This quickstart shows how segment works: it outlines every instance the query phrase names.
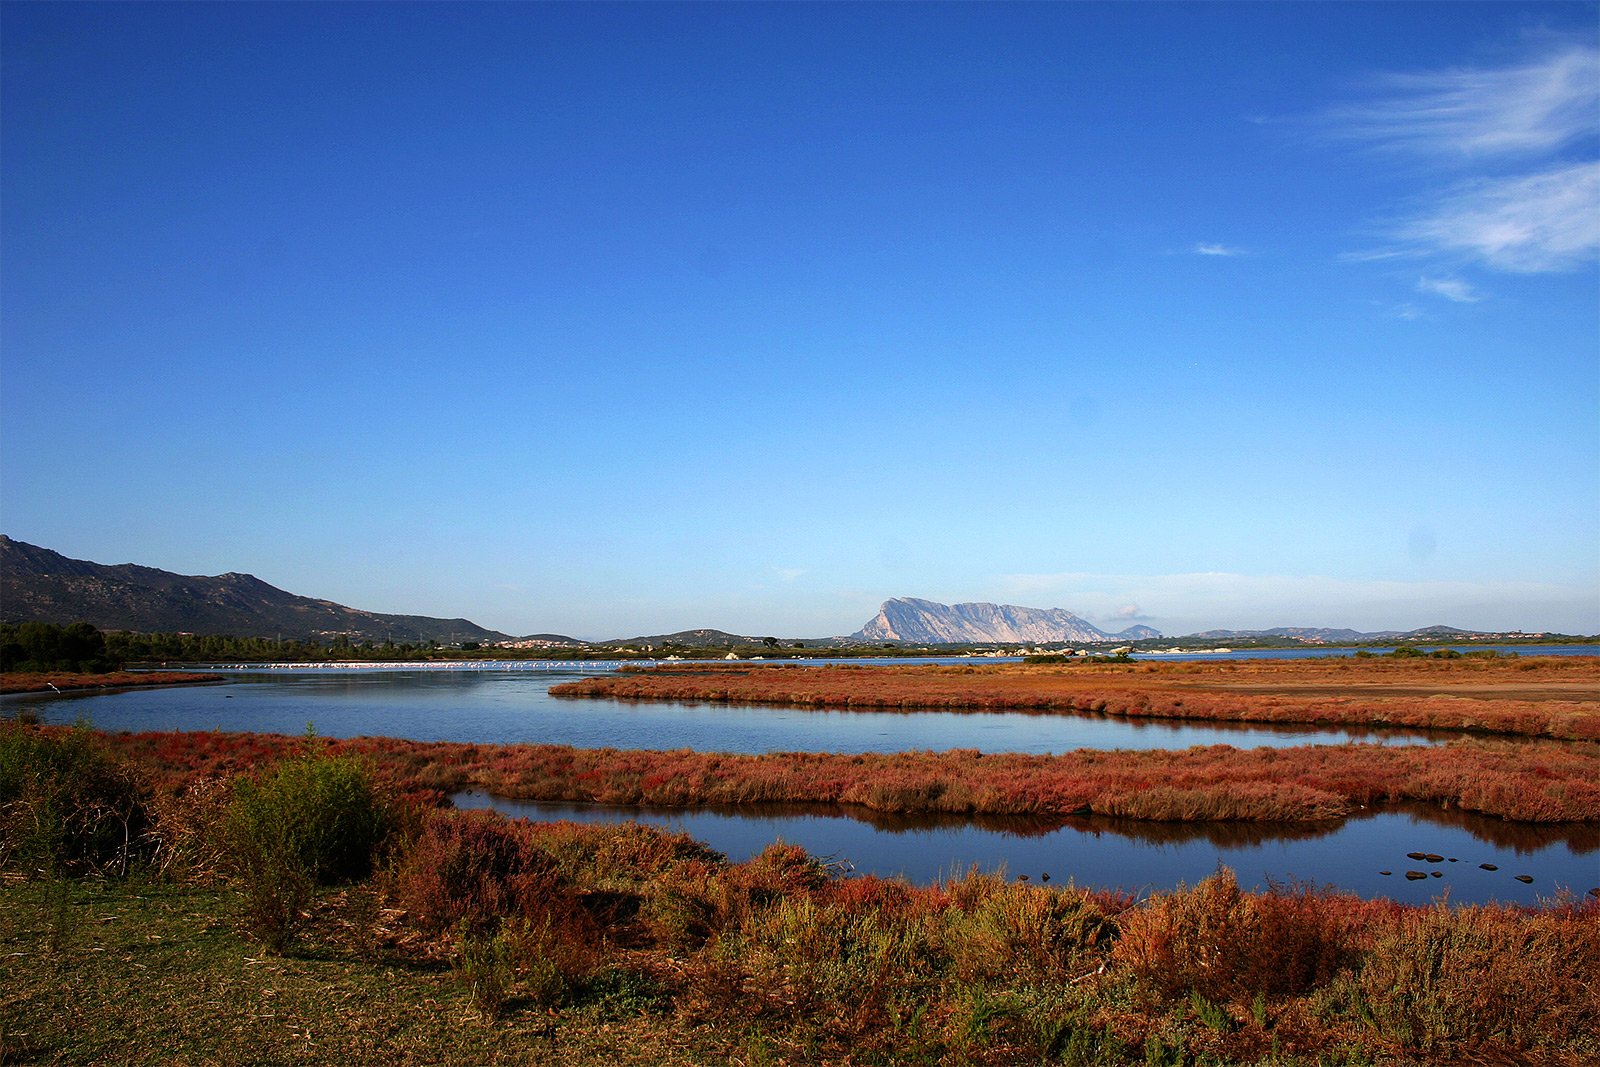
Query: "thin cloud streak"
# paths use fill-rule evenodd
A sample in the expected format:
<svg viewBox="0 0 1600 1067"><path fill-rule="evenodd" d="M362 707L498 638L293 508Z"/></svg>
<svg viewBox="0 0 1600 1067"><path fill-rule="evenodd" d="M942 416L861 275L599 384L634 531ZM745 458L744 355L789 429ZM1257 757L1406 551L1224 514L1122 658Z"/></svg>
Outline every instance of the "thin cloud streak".
<svg viewBox="0 0 1600 1067"><path fill-rule="evenodd" d="M1398 237L1415 245L1451 253L1464 253L1498 270L1521 273L1559 272L1582 268L1600 252L1600 163L1589 162L1508 179L1487 180L1460 187L1443 198L1433 210L1400 227Z"/></svg>
<svg viewBox="0 0 1600 1067"><path fill-rule="evenodd" d="M1366 261L1405 256L1442 256L1514 273L1564 272L1584 268L1600 253L1600 163L1593 160L1596 139L1600 139L1600 48L1570 45L1535 62L1497 69L1463 69L1388 76L1379 83L1389 94L1387 99L1326 114L1340 136L1383 150L1425 155L1452 165L1458 173L1422 205L1388 228L1394 246L1342 255L1340 259ZM1491 160L1517 161L1518 171L1490 173ZM1465 303L1442 287L1423 290ZM1462 178L1461 164L1471 164L1480 174Z"/></svg>
<svg viewBox="0 0 1600 1067"><path fill-rule="evenodd" d="M1204 256L1223 257L1232 257L1241 256L1247 254L1244 250L1217 243L1196 243L1192 249L1193 254Z"/></svg>
<svg viewBox="0 0 1600 1067"><path fill-rule="evenodd" d="M1595 133L1595 113L1600 106L1600 50L1590 47L1571 47L1530 64L1496 70L1464 69L1387 76L1379 83L1390 92L1389 98L1366 106L1335 111L1331 116L1344 134L1385 148L1464 157L1494 155L1541 155L1554 152Z"/></svg>
<svg viewBox="0 0 1600 1067"><path fill-rule="evenodd" d="M1436 295L1453 302L1462 303L1473 303L1482 300L1482 296L1477 293L1468 282L1452 278L1432 278L1424 277L1419 279L1416 288L1418 292Z"/></svg>

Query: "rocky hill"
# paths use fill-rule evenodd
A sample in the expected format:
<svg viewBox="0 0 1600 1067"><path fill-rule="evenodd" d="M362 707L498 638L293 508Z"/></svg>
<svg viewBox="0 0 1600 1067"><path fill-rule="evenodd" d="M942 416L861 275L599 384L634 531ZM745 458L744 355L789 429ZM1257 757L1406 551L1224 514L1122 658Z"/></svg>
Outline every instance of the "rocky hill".
<svg viewBox="0 0 1600 1067"><path fill-rule="evenodd" d="M1071 612L1061 609L1043 609L985 603L967 603L950 605L914 598L895 598L883 603L877 616L851 636L860 641L901 641L920 644L1102 642L1124 636L1108 634Z"/></svg>
<svg viewBox="0 0 1600 1067"><path fill-rule="evenodd" d="M1144 640L1162 638L1162 634L1158 629L1145 625L1136 625L1110 636L1115 640L1130 641Z"/></svg>
<svg viewBox="0 0 1600 1067"><path fill-rule="evenodd" d="M509 636L464 620L375 613L288 593L248 574L229 573L212 577L188 576L133 564L107 565L68 558L56 552L0 535L0 622L87 622L101 629L325 640L341 633L356 641L437 642L441 643L502 641Z"/></svg>

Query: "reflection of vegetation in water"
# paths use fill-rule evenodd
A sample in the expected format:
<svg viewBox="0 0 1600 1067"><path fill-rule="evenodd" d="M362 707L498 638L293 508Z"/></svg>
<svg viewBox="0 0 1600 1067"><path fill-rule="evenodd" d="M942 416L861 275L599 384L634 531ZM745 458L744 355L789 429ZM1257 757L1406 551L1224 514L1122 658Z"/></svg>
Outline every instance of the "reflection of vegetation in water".
<svg viewBox="0 0 1600 1067"><path fill-rule="evenodd" d="M1096 835L1109 834L1153 845L1178 844L1201 840L1218 847L1241 847L1275 841L1311 839L1336 832L1342 824L1336 820L1317 823L1262 823L1228 822L1180 823L1093 816L1071 816L1063 818L1016 816L902 815L855 808L837 808L833 811L887 832L898 833L941 828L958 829L972 828L1018 838L1041 838L1065 830Z"/></svg>
<svg viewBox="0 0 1600 1067"><path fill-rule="evenodd" d="M1564 845L1580 856L1600 849L1600 825L1589 823L1553 824L1524 824L1422 804L1402 804L1368 809L1343 819L1309 823L1228 821L1172 822L1097 816L1044 817L1035 816L969 815L937 812L905 813L883 812L857 805L775 803L743 806L710 806L694 808L635 807L529 802L470 793L457 796L459 807L490 807L505 814L538 820L589 819L608 812L619 821L632 817L682 818L688 811L753 822L806 818L847 818L893 834L970 829L1021 839L1043 838L1063 830L1096 835L1108 834L1150 845L1179 845L1199 841L1221 849L1243 848L1275 842L1305 841L1337 834L1352 820L1363 820L1387 814L1406 814L1421 821L1464 831L1482 842L1528 855L1556 845Z"/></svg>
<svg viewBox="0 0 1600 1067"><path fill-rule="evenodd" d="M1528 824L1493 818L1459 810L1419 804L1394 805L1390 810L1406 813L1435 824L1464 830L1479 840L1526 855L1534 853L1557 844L1563 844L1576 854L1582 855L1600 850L1600 824L1585 822L1545 824ZM1379 814L1383 809L1370 813Z"/></svg>

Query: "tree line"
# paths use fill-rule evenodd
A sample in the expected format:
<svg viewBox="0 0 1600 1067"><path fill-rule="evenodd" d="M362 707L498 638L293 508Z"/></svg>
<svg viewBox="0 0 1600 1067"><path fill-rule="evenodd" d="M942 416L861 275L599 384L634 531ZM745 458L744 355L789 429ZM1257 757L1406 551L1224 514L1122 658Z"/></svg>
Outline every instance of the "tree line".
<svg viewBox="0 0 1600 1067"><path fill-rule="evenodd" d="M0 672L47 672L99 673L121 669L128 664L171 662L313 662L354 659L381 661L426 658L440 649L436 642L410 643L359 641L340 634L327 641L171 633L103 632L85 621L64 625L44 622L0 623Z"/></svg>

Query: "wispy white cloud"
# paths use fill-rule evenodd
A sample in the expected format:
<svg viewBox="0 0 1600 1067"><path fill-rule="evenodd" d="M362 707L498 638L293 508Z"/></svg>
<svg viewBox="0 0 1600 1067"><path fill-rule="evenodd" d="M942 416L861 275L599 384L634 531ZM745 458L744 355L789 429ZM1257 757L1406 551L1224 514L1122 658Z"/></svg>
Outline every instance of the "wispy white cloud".
<svg viewBox="0 0 1600 1067"><path fill-rule="evenodd" d="M1513 178L1484 180L1455 188L1428 211L1400 226L1396 235L1419 248L1468 255L1498 270L1525 273L1556 272L1576 269L1592 261L1600 247L1600 163L1586 162Z"/></svg>
<svg viewBox="0 0 1600 1067"><path fill-rule="evenodd" d="M1377 83L1383 94L1379 100L1328 114L1337 133L1380 149L1424 155L1451 168L1438 188L1387 229L1391 246L1346 254L1340 258L1355 261L1443 256L1501 271L1528 273L1568 271L1586 266L1600 253L1600 163L1593 159L1600 133L1600 48L1567 45L1535 61L1495 69L1474 68L1388 76ZM1464 299L1442 288L1424 289L1450 300Z"/></svg>
<svg viewBox="0 0 1600 1067"><path fill-rule="evenodd" d="M1425 276L1419 279L1415 289L1419 292L1436 295L1453 302L1464 303L1479 302L1482 298L1469 283L1455 278L1430 278Z"/></svg>
<svg viewBox="0 0 1600 1067"><path fill-rule="evenodd" d="M807 573L806 568L787 568L782 567L774 569L780 580L787 583L792 583Z"/></svg>
<svg viewBox="0 0 1600 1067"><path fill-rule="evenodd" d="M1371 249L1345 252L1341 253L1336 257L1342 262L1373 262L1411 257L1414 253L1396 249Z"/></svg>
<svg viewBox="0 0 1600 1067"><path fill-rule="evenodd" d="M1196 243L1191 250L1193 254L1205 256L1230 257L1245 255L1247 253L1242 249L1233 247L1218 243Z"/></svg>
<svg viewBox="0 0 1600 1067"><path fill-rule="evenodd" d="M1377 83L1384 97L1369 104L1338 110L1331 116L1345 134L1385 148L1459 156L1546 155L1595 134L1596 111L1600 106L1600 50L1590 46L1569 46L1530 63L1497 69L1460 68L1443 71L1388 75Z"/></svg>

